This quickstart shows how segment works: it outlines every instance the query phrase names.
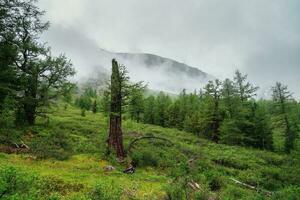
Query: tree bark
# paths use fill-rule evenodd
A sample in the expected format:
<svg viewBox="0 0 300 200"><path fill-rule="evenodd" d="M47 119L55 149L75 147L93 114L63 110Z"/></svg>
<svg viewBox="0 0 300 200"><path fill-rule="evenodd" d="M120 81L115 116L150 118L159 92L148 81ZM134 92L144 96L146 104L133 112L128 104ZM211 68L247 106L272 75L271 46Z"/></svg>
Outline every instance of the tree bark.
<svg viewBox="0 0 300 200"><path fill-rule="evenodd" d="M110 150L113 149L114 149L118 158L123 158L125 157L125 153L123 145L123 139L121 125L121 116L112 115L111 113L110 118L110 123L109 136L108 145Z"/></svg>

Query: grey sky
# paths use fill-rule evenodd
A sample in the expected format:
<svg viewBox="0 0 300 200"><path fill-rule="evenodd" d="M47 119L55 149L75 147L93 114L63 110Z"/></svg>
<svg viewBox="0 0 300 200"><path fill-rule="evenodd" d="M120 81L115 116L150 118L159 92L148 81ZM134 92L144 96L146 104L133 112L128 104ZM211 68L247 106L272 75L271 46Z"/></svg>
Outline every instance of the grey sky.
<svg viewBox="0 0 300 200"><path fill-rule="evenodd" d="M232 77L234 70L239 69L243 72L249 74L249 78L263 88L272 85L277 81L281 81L289 86L296 96L300 97L300 55L300 0L294 0L190 0L62 0L40 0L41 8L47 11L46 18L50 20L52 27L45 37L55 52L65 52L73 58L76 51L69 47L70 43L65 41L75 40L80 36L83 41L89 41L89 43L111 51L124 52L145 52L171 58L189 65L198 67L202 70L222 79L226 77ZM62 30L68 30L69 34L62 34ZM75 64L80 63L79 57ZM77 65L79 71L81 66Z"/></svg>

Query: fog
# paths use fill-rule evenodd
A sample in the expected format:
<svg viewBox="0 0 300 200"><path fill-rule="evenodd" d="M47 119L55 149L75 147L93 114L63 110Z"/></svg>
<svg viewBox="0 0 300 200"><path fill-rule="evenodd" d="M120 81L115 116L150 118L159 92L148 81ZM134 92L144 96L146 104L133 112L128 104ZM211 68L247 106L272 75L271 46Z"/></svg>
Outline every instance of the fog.
<svg viewBox="0 0 300 200"><path fill-rule="evenodd" d="M254 0L250 1L230 0L226 1L218 0L189 0L185 1L173 0L155 0L151 1L139 0L126 0L122 1L112 0L40 0L40 7L48 12L44 18L51 21L51 27L43 37L52 47L54 53L64 52L72 59L80 77L93 72L93 68L103 67L101 61L106 60L98 54L101 48L114 52L150 53L170 58L197 68L221 79L232 76L236 68L248 74L250 80L261 87L261 92L267 91L276 81L280 81L288 85L298 98L300 97L300 90L298 86L300 70L300 1L296 0ZM167 89L160 81L165 77L163 72L150 78L149 73L138 69L130 74L134 79L145 78L147 82L151 80L153 89ZM180 79L178 83L184 86L196 85L196 82Z"/></svg>

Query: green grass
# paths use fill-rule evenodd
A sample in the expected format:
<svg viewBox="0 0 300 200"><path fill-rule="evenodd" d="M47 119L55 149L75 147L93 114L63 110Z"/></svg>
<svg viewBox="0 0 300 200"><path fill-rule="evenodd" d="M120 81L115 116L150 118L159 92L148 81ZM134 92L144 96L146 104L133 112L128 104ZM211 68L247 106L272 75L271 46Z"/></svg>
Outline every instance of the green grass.
<svg viewBox="0 0 300 200"><path fill-rule="evenodd" d="M115 158L105 156L108 120L103 115L87 112L85 117L81 116L79 109L69 106L66 111L62 106L52 107L48 125L44 119L39 119L36 126L25 131L24 141L31 145L36 138L58 132L63 133L67 138L67 142L70 147L66 150L57 149L62 154L67 152L67 156L61 160L49 157L45 159L35 159L27 154L0 154L0 165L2 170L12 167L30 174L36 175L47 185L47 189L40 189L45 193L39 197L45 199L56 194L59 199L87 199L95 186L100 183L116 185L122 188L121 199L163 199L166 194L165 189L185 178L197 182L202 188L206 188L210 196L217 196L221 199L285 199L282 197L289 197L293 200L293 195L299 194L300 175L299 158L296 151L291 157L282 154L240 147L217 144L199 138L190 133L151 125L138 124L128 120L123 123L125 146L137 136L149 134L167 138L175 144L170 146L158 141L144 141L135 146L130 157L140 161L135 174L129 175L122 173L124 166L116 162ZM274 192L273 196L269 197L255 191L236 184L230 178L236 179L245 183ZM190 159L194 160L190 164L188 173L183 172L180 167L182 163L186 163ZM103 172L103 166L112 165L117 169L111 172ZM211 187L215 182L220 182L221 188L215 191Z"/></svg>

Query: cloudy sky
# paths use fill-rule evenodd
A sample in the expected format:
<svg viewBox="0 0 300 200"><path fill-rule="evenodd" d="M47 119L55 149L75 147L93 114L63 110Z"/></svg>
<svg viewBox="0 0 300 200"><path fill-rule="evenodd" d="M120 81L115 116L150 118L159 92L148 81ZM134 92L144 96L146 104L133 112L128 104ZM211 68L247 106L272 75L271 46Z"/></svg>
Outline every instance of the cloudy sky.
<svg viewBox="0 0 300 200"><path fill-rule="evenodd" d="M110 51L123 52L151 53L170 58L196 67L221 79L232 76L233 72L238 69L245 73L249 74L249 79L263 88L273 85L277 80L287 84L297 97L300 97L300 0L294 0L189 0L62 0L39 0L40 7L47 12L45 18L51 21L51 27L44 37L52 47L54 52L64 52L73 59L77 49L72 48L72 41L81 42L82 48L93 45ZM80 71L84 70L80 63L79 57L75 63L75 67ZM93 53L87 51L86 56Z"/></svg>

